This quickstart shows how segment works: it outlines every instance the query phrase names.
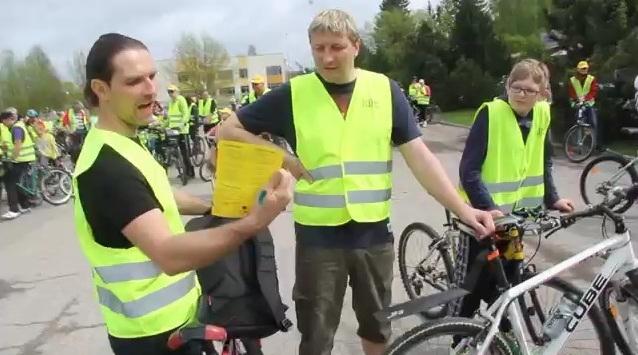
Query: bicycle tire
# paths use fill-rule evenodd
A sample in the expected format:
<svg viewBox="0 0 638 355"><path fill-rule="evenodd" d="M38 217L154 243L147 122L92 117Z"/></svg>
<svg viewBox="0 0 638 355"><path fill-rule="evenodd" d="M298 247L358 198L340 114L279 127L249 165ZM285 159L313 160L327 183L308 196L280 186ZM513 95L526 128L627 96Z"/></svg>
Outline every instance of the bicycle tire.
<svg viewBox="0 0 638 355"><path fill-rule="evenodd" d="M64 171L60 169L48 169L40 178L40 191L44 200L50 204L55 206L62 205L66 203L70 200L71 196L71 192L62 186L64 179L68 178L68 174ZM49 191L47 183L48 179L52 178L54 175L58 175L56 183L54 182L57 186L57 190L61 191L64 194L58 198L49 194Z"/></svg>
<svg viewBox="0 0 638 355"><path fill-rule="evenodd" d="M409 225L405 228L401 234L399 242L398 260L400 274L403 285L409 298L413 299L424 296L423 294L417 294L412 286L411 275L408 274L406 256L407 250L407 246L411 236L416 232L420 232L426 234L432 242L430 243L429 247L436 244L443 239L433 228L423 223L416 222ZM454 274L454 265L445 243L439 243L438 252L443 262L447 279L447 287L451 284L452 278ZM433 309L419 313L427 319L436 319L446 316L448 311L448 306L443 306L440 311ZM445 290L439 288L434 285L430 284L433 287L441 291Z"/></svg>
<svg viewBox="0 0 638 355"><path fill-rule="evenodd" d="M206 150L204 141L201 136L196 136L192 141L192 145L190 157L191 161L194 166L199 167L204 163Z"/></svg>
<svg viewBox="0 0 638 355"><path fill-rule="evenodd" d="M386 350L384 354L389 355L403 355L410 351L431 337L443 335L471 337L477 335L485 329L485 325L480 322L473 319L467 318L450 317L436 320L421 324L405 333L392 342ZM513 352L501 335L497 334L494 339L493 344L501 355L512 355Z"/></svg>
<svg viewBox="0 0 638 355"><path fill-rule="evenodd" d="M618 163L622 168L631 162L628 159L619 155L605 155L594 159L587 164L580 175L580 193L585 204L591 204L592 202L591 196L588 196L586 189L587 178L592 170L598 163L611 161ZM634 204L634 200L628 200L623 204L619 205L612 210L615 212L621 214L625 212ZM633 165L626 169L630 176L633 184L638 183L638 173Z"/></svg>
<svg viewBox="0 0 638 355"><path fill-rule="evenodd" d="M188 181L188 177L186 173L186 169L183 161L182 158L179 153L178 150L174 150L172 153L175 165L176 171L177 169L178 176L183 186L187 185Z"/></svg>
<svg viewBox="0 0 638 355"><path fill-rule="evenodd" d="M598 342L600 354L605 355L611 355L615 354L615 349L613 341L611 341L611 333L606 320L601 309L597 305L593 305L587 314L598 338ZM578 287L563 279L556 277L544 283L543 285L558 290L562 297L566 295L569 300L576 303L581 299L583 292ZM530 317L530 310L525 303L525 295L535 295L536 289L532 289L523 296L519 297L518 301L523 311L523 319L529 336L533 340L543 336L541 326L538 333L533 330L534 326ZM540 315L541 324L545 322L548 312L543 312L537 298L535 303L533 299L534 315ZM523 277L524 281L536 275L530 272ZM567 342L563 348L569 348Z"/></svg>
<svg viewBox="0 0 638 355"><path fill-rule="evenodd" d="M571 135L576 133L577 131L585 128L585 126L575 125L570 128L565 135L563 146L565 155L570 161L575 163L579 163L588 159L593 153L595 149L596 145L596 138L594 133L591 133L591 142L592 140L591 146L586 153L582 156L577 158L570 154L570 147L568 143Z"/></svg>
<svg viewBox="0 0 638 355"><path fill-rule="evenodd" d="M608 283L601 293L599 300L599 304L611 334L618 348L623 355L634 355L634 354L617 324L614 314L610 300L611 292L614 291L612 284Z"/></svg>
<svg viewBox="0 0 638 355"><path fill-rule="evenodd" d="M199 175L201 180L205 182L212 182L212 172L209 167L209 163L204 163L206 164L202 164L199 168Z"/></svg>

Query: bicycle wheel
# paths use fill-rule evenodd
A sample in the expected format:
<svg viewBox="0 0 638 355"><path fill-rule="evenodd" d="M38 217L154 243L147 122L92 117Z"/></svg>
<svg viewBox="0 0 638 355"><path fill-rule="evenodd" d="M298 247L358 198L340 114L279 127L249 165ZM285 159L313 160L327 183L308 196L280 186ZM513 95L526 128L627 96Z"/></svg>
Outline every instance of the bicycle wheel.
<svg viewBox="0 0 638 355"><path fill-rule="evenodd" d="M623 290L610 282L600 294L599 303L612 335L618 348L623 355L633 355L638 353L638 340L636 332L638 331L635 327L638 316L638 309L635 303ZM626 334L628 329L633 330L630 334Z"/></svg>
<svg viewBox="0 0 638 355"><path fill-rule="evenodd" d="M205 182L212 182L213 174L211 167L209 162L206 162L200 166L199 169L199 175L201 179Z"/></svg>
<svg viewBox="0 0 638 355"><path fill-rule="evenodd" d="M187 185L188 179L184 163L181 156L177 150L172 151L172 159L175 164L175 168L176 168L178 174L178 178L179 178L183 186Z"/></svg>
<svg viewBox="0 0 638 355"><path fill-rule="evenodd" d="M454 270L452 260L449 254L450 241L442 237L428 225L421 223L412 223L405 228L400 237L398 258L401 278L408 297L412 299L440 292L449 288ZM423 312L420 314L429 319L435 319L447 315L447 306L441 306ZM426 255L413 257L413 253L418 253L423 251Z"/></svg>
<svg viewBox="0 0 638 355"><path fill-rule="evenodd" d="M191 152L190 157L191 161L194 166L199 167L204 163L205 158L206 146L204 141L201 136L196 136L194 140L191 141Z"/></svg>
<svg viewBox="0 0 638 355"><path fill-rule="evenodd" d="M523 311L523 318L529 336L527 340L532 345L542 346L549 341L543 334L543 325L549 317L552 307L558 304L563 296L575 304L582 298L582 291L570 283L560 278L555 278L529 291L517 300ZM603 315L599 307L594 305L580 323L567 340L560 353L566 355L583 355L614 354L615 349ZM527 280L535 275L534 273L525 273L522 280Z"/></svg>
<svg viewBox="0 0 638 355"><path fill-rule="evenodd" d="M623 188L629 187L638 182L638 174L633 165L624 170L622 170L630 161L622 156L616 155L605 156L597 157L587 164L580 176L580 191L583 201L587 204L595 205L608 200L614 188L618 187ZM623 213L629 209L633 204L634 200L627 200L614 208L614 212Z"/></svg>
<svg viewBox="0 0 638 355"><path fill-rule="evenodd" d="M569 129L565 136L564 145L564 150L565 154L570 161L578 163L588 159L592 154L594 150L596 142L594 131L594 129L588 126L576 125Z"/></svg>
<svg viewBox="0 0 638 355"><path fill-rule="evenodd" d="M52 205L62 205L69 201L71 194L71 190L69 187L70 181L69 176L65 171L57 169L49 169L41 176L40 183L40 190L45 201L46 201Z"/></svg>
<svg viewBox="0 0 638 355"><path fill-rule="evenodd" d="M462 338L459 344L454 349L457 354L472 353L471 343L481 342L481 339L474 339L482 335L486 335L485 328L485 324L473 319L451 317L453 318L446 318L422 324L410 330L399 337L389 346L385 353L388 355L396 355L449 354L452 349L454 338ZM509 355L513 353L502 336L503 335L497 334L493 341L487 354L502 355Z"/></svg>

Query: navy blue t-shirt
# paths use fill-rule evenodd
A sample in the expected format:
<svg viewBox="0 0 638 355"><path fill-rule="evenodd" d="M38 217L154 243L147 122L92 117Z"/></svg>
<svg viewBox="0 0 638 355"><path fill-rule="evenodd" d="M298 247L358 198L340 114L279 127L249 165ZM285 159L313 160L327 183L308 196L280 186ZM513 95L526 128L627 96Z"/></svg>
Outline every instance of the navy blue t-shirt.
<svg viewBox="0 0 638 355"><path fill-rule="evenodd" d="M296 154L296 137L293 117L291 88L290 84L286 83L264 95L258 100L251 104L244 107L237 113L239 120L246 129L253 134L268 133L282 137L287 140L292 149ZM352 220L342 226L308 226L295 223L297 242L306 245L333 248L365 248L376 244L393 242L393 236L388 218L382 221L370 223L360 223ZM399 146L421 136L421 132L416 123L411 107L397 83L391 80L391 90L393 111L391 139L394 144ZM320 79L342 113L346 112L357 80L346 84L335 84L327 82L317 74Z"/></svg>

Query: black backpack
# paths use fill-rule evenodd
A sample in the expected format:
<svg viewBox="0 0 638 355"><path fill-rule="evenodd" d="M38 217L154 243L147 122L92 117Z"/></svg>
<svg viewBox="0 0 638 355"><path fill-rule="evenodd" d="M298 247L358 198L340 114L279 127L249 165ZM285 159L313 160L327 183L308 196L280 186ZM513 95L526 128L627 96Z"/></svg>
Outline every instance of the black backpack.
<svg viewBox="0 0 638 355"><path fill-rule="evenodd" d="M202 323L225 327L230 338L247 338L258 339L267 337L279 331L287 331L293 323L284 315L288 307L282 303L279 291L273 241L269 230L265 229L239 247L239 249L213 264L196 271L202 288L202 296L200 300L198 320ZM186 224L186 231L200 230L219 226L233 220L212 216L205 216L193 219Z"/></svg>

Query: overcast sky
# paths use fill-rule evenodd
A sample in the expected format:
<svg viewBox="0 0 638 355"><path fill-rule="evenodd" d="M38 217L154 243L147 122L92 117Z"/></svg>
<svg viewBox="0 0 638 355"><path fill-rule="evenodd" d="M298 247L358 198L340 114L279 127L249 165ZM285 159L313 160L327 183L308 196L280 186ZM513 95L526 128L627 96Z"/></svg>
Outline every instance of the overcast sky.
<svg viewBox="0 0 638 355"><path fill-rule="evenodd" d="M0 34L0 49L11 49L22 58L33 45L39 44L44 48L62 77L70 78L68 66L74 51L81 50L87 51L101 33L118 32L137 38L147 45L156 59L170 58L176 41L182 32L208 33L223 43L231 55L246 54L249 44L255 44L258 53L271 53L284 52L292 65L296 60L305 65L312 64L306 34L307 27L314 15L322 9L331 8L340 8L352 14L361 29L366 22L371 22L378 11L379 0L246 0L242 1L178 0L0 0L0 11L3 19ZM428 0L411 0L411 9L423 9L427 7ZM434 7L440 0L430 0Z"/></svg>

